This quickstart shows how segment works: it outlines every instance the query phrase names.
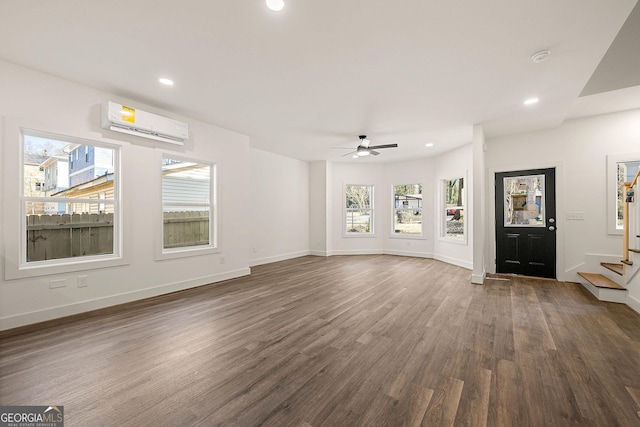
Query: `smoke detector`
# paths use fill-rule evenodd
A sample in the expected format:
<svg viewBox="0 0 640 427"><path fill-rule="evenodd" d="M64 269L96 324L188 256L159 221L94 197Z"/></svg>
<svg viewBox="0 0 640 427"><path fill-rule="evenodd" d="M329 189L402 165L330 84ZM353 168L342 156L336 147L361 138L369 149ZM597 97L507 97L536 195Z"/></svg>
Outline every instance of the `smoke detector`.
<svg viewBox="0 0 640 427"><path fill-rule="evenodd" d="M551 52L548 50L543 50L533 54L531 58L534 63L539 63L545 61L550 56Z"/></svg>

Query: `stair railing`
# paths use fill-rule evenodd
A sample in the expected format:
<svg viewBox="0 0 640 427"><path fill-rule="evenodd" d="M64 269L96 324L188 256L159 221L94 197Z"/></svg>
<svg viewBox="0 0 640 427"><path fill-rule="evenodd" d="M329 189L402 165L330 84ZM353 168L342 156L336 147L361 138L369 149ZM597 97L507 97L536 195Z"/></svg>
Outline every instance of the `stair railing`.
<svg viewBox="0 0 640 427"><path fill-rule="evenodd" d="M629 205L634 199L632 190L637 183L640 176L640 168L636 174L633 180L629 182L624 182L624 191L623 196L625 200L623 211L623 262L629 262L629 239L630 235L629 212Z"/></svg>

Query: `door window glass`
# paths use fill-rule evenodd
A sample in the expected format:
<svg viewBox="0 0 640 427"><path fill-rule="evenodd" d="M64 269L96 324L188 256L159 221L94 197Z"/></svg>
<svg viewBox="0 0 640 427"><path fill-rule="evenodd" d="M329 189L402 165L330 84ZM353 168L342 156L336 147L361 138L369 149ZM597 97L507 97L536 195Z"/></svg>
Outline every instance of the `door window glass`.
<svg viewBox="0 0 640 427"><path fill-rule="evenodd" d="M504 210L504 227L543 227L546 225L544 212L545 199L544 198L544 175L533 175L529 176L507 177L503 178L504 182L505 199Z"/></svg>

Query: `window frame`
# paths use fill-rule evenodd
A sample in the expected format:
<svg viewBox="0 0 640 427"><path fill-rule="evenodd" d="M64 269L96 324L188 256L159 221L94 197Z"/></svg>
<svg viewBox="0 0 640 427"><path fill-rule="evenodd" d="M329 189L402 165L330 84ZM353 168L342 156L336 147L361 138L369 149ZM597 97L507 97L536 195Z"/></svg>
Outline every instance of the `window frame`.
<svg viewBox="0 0 640 427"><path fill-rule="evenodd" d="M122 168L122 144L99 137L92 133L85 134L58 129L21 119L5 117L4 142L5 155L3 161L4 200L3 219L5 254L5 280L9 280L73 272L128 264L127 250L123 238L125 229L122 186L123 177ZM24 135L48 138L66 142L102 146L114 150L114 218L113 253L54 259L50 260L26 262L26 214L25 207L26 199L33 199L24 195ZM41 201L51 201L49 197L40 197ZM92 203L97 201L92 199Z"/></svg>
<svg viewBox="0 0 640 427"><path fill-rule="evenodd" d="M220 217L218 198L219 192L219 185L220 163L214 160L206 160L201 158L185 156L183 153L178 153L165 150L159 150L157 158L156 165L161 165L158 168L158 174L159 190L156 227L155 259L159 261L163 260L219 253L221 252L219 227ZM162 166L162 161L167 158L187 162L193 162L199 164L210 166L209 187L209 202L207 206L209 207L209 245L198 245L170 248L164 248L164 218L163 214L165 203L163 199ZM205 206L204 202L200 205Z"/></svg>
<svg viewBox="0 0 640 427"><path fill-rule="evenodd" d="M466 245L468 241L467 199L467 187L468 185L467 172L448 178L442 178L439 182L439 191L440 195L439 199L439 228L438 239L447 242ZM455 237L447 236L446 232L447 220L447 210L452 207L447 207L446 198L446 189L448 182L459 179L463 180L462 202L460 205L456 205L455 208L460 209L464 212L463 233L462 237Z"/></svg>
<svg viewBox="0 0 640 427"><path fill-rule="evenodd" d="M635 153L613 154L607 155L607 207L606 211L607 217L607 233L610 235L623 235L623 229L617 227L617 216L618 212L617 208L618 198L618 184L617 169L618 163L627 163L640 161L640 152Z"/></svg>
<svg viewBox="0 0 640 427"><path fill-rule="evenodd" d="M342 225L343 237L375 237L376 228L375 227L375 186L372 184L344 184L343 187L342 204L343 218ZM347 187L367 187L370 189L369 196L369 208L347 208ZM347 231L347 223L348 213L351 211L362 211L366 210L370 211L369 220L369 224L370 230L366 232L357 232Z"/></svg>
<svg viewBox="0 0 640 427"><path fill-rule="evenodd" d="M391 184L391 212L390 233L389 238L398 239L413 239L424 240L426 237L424 217L425 218L424 194L425 184L422 182L416 182L408 184ZM422 188L422 203L421 212L421 232L409 234L397 233L395 231L397 209L395 206L395 190L396 186L406 186L408 185L420 185Z"/></svg>

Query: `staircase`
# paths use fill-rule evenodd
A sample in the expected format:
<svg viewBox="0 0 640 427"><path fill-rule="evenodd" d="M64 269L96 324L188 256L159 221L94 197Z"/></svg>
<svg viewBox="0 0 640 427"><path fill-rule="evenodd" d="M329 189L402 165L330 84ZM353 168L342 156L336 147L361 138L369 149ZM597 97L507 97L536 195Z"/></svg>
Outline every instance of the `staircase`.
<svg viewBox="0 0 640 427"><path fill-rule="evenodd" d="M600 300L605 301L623 303L627 302L627 287L640 268L640 249L630 248L630 235L640 232L640 209L635 201L633 188L636 184L640 176L640 170L638 170L633 181L624 183L624 194L626 198L624 206L623 219L623 255L620 262L601 262L600 265L608 276L598 273L577 272L584 287ZM636 235L635 245L640 247L640 235Z"/></svg>
<svg viewBox="0 0 640 427"><path fill-rule="evenodd" d="M583 286L593 294L597 298L602 301L625 303L627 292L626 288L605 276L598 273L577 272L584 280L582 282ZM622 276L624 274L618 272L625 269L623 264L601 263L602 266Z"/></svg>

